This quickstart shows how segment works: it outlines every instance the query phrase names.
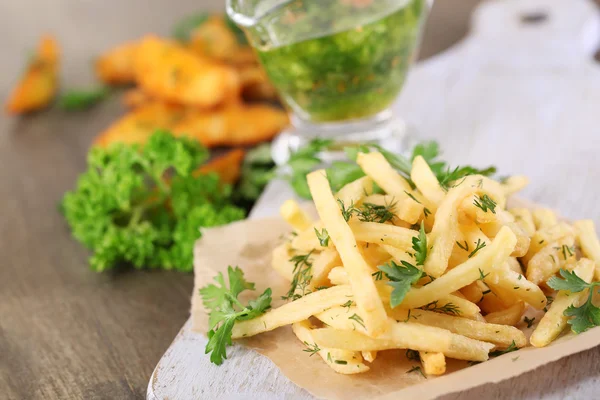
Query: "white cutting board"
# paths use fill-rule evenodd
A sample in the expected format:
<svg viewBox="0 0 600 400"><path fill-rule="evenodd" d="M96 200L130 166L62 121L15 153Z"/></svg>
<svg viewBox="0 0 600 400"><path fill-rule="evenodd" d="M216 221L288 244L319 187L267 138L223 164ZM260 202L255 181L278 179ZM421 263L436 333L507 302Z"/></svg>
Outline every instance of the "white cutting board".
<svg viewBox="0 0 600 400"><path fill-rule="evenodd" d="M396 112L418 131L421 137L438 140L451 163L468 163L480 166L495 164L502 175L527 174L534 183L522 193L525 198L554 207L568 218L592 218L600 226L600 69L593 59L600 37L600 18L593 2L581 0L499 0L482 4L474 14L470 35L450 50L415 66L395 107ZM220 367L211 364L204 352L206 341L203 335L191 332L189 320L159 362L149 383L147 399L254 399L313 398L310 394L291 383L267 358L237 345L228 350L229 359ZM560 360L541 369L495 385L485 385L467 392L448 395L445 399L521 399L589 399L600 398L600 347ZM258 217L276 214L280 204L292 195L284 181L270 184L251 216ZM547 16L546 20L535 24L522 24L523 16L541 13Z"/></svg>

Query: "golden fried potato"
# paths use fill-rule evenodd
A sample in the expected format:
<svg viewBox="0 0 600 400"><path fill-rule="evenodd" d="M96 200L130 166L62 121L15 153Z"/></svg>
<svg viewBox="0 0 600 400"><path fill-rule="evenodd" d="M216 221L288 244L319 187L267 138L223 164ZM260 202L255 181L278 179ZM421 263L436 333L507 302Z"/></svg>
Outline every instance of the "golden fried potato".
<svg viewBox="0 0 600 400"><path fill-rule="evenodd" d="M123 117L115 122L106 130L96 137L93 145L105 147L113 143L118 142L132 144L144 144L152 134L158 129L170 129L184 117L186 110L180 107L158 102L154 102L142 106L127 114Z"/></svg>
<svg viewBox="0 0 600 400"><path fill-rule="evenodd" d="M96 60L95 67L97 77L106 84L113 85L119 85L133 83L135 79L135 74L134 65L137 50L139 46L139 42L127 42L116 47L104 53Z"/></svg>
<svg viewBox="0 0 600 400"><path fill-rule="evenodd" d="M41 109L48 105L55 96L57 90L58 84L59 52L58 44L55 38L50 35L44 35L40 40L38 47L28 66L26 71L11 94L5 106L6 112L10 114L21 114Z"/></svg>
<svg viewBox="0 0 600 400"><path fill-rule="evenodd" d="M225 66L198 55L186 48L174 42L153 36L147 36L141 43L136 53L135 62L135 73L136 81L141 88L151 96L168 102L205 108L215 107L233 99L238 99L240 91L240 83L238 75L232 67Z"/></svg>
<svg viewBox="0 0 600 400"><path fill-rule="evenodd" d="M254 144L271 139L289 124L289 120L286 112L279 108L263 104L231 104L219 110L213 111L190 111L181 122L172 129L175 135L195 138L207 147L226 146L242 146Z"/></svg>
<svg viewBox="0 0 600 400"><path fill-rule="evenodd" d="M197 171L193 172L195 177L201 174L207 174L213 172L217 173L219 176L222 183L235 184L238 180L241 174L241 166L245 155L245 151L239 147L238 149L234 149L221 156L214 159L202 166Z"/></svg>
<svg viewBox="0 0 600 400"><path fill-rule="evenodd" d="M191 50L200 55L204 56L235 65L251 64L257 62L257 58L253 51L249 46L240 44L235 34L227 24L222 15L213 15L194 29L191 35L189 46Z"/></svg>
<svg viewBox="0 0 600 400"><path fill-rule="evenodd" d="M128 89L122 96L122 101L123 105L129 109L136 109L140 107L148 104L154 101L154 99L142 90L138 88Z"/></svg>
<svg viewBox="0 0 600 400"><path fill-rule="evenodd" d="M242 98L249 100L275 100L278 96L275 88L268 79L266 74L260 65L256 64L248 64L237 67L242 88Z"/></svg>

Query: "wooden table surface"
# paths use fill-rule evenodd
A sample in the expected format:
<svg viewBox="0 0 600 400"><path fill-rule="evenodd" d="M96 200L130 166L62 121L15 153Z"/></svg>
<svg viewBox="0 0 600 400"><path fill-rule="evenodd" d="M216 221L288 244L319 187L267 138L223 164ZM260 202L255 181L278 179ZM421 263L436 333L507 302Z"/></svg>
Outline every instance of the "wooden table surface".
<svg viewBox="0 0 600 400"><path fill-rule="evenodd" d="M0 397L11 399L120 399L143 398L152 370L188 316L192 276L179 273L130 271L111 274L96 274L87 268L88 252L72 239L56 207L64 192L73 187L76 177L85 167L85 155L93 136L123 112L116 97L89 111L69 115L55 108L21 120L0 116L0 323ZM2 2L0 6L0 31L3 53L0 69L0 94L5 99L27 56L40 34L49 30L58 36L64 53L62 87L75 87L92 83L91 61L95 55L114 44L151 32L167 34L177 19L199 9L220 9L223 2L206 0L168 2L152 0L130 0L126 2L90 0L22 0ZM466 33L470 13L479 0L440 0L435 5L427 25L420 57L428 57L452 45Z"/></svg>

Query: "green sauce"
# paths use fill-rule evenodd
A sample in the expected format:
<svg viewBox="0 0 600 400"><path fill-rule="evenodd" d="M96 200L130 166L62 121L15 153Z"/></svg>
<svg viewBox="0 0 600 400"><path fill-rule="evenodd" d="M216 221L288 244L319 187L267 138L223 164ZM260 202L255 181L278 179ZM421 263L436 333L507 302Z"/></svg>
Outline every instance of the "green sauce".
<svg viewBox="0 0 600 400"><path fill-rule="evenodd" d="M341 0L324 2L297 1L277 15L272 15L258 27L251 28L249 33L267 73L289 107L303 119L315 122L332 122L369 117L386 109L395 100L403 85L418 39L421 21L425 9L424 0L396 1L372 0Z"/></svg>

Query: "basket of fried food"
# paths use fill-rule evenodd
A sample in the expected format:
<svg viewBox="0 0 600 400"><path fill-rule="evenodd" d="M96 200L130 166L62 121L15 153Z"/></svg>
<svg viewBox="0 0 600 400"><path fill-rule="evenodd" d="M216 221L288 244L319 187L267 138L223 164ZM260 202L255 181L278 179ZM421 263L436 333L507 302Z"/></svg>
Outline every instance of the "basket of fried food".
<svg viewBox="0 0 600 400"><path fill-rule="evenodd" d="M281 214L294 230L273 252L272 266L290 285L283 305L272 309L270 288L244 306L238 298L239 293L255 286L245 281L242 269L229 267L228 278L219 273L215 282L199 290L209 316L209 341L206 349L214 363L221 364L226 356L225 347L234 339L246 338L289 325L307 352L318 355L330 368L341 375L367 372L381 351L404 349L423 364L417 368L424 376L445 374L447 358L478 363L527 346L544 347L570 328L576 334L600 324L600 309L594 305L593 296L599 277L600 247L592 221L563 222L549 209L507 206L507 198L527 184L525 177L512 177L501 182L482 175L468 175L453 181L440 182L422 156L415 157L409 174L398 173L380 152L359 153L356 161L365 175L333 194L325 169L308 174L308 183L319 219L315 221L292 199L281 207Z"/></svg>

